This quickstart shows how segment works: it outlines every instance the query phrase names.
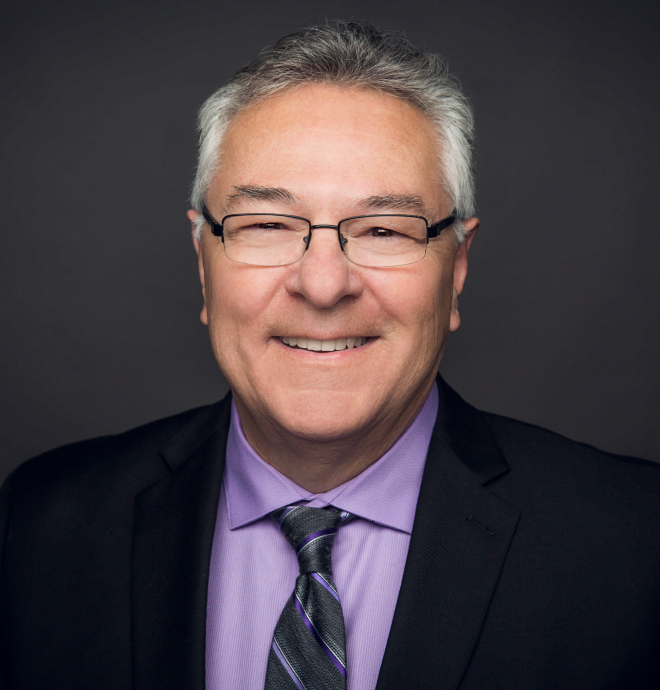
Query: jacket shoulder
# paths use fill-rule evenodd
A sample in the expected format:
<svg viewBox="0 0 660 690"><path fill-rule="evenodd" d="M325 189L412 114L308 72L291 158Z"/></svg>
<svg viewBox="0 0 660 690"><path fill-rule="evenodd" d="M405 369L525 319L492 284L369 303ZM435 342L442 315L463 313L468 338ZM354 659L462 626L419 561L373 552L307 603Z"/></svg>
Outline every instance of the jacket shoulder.
<svg viewBox="0 0 660 690"><path fill-rule="evenodd" d="M84 440L53 449L28 460L23 463L11 473L5 482L4 490L13 494L25 491L39 493L42 489L52 491L55 487L76 485L94 487L108 486L108 482L118 481L130 483L133 476L139 485L152 477L156 479L168 470L161 451L181 434L191 428L200 432L218 417L226 400L214 404L198 407L164 418L156 420L121 433Z"/></svg>
<svg viewBox="0 0 660 690"><path fill-rule="evenodd" d="M591 458L643 467L649 468L651 472L660 472L660 463L640 458L609 453L591 445L570 439L550 430L528 423L488 412L480 411L496 439L502 448L516 454L525 452L559 454L563 456Z"/></svg>
<svg viewBox="0 0 660 690"><path fill-rule="evenodd" d="M610 508L626 506L635 513L649 511L653 514L660 514L660 463L638 458L608 453L587 444L574 441L541 427L494 414L482 412L483 417L510 466L510 472L498 483L504 491L510 490L524 501L537 501L541 498L561 497L563 504L573 499L583 504L597 503Z"/></svg>

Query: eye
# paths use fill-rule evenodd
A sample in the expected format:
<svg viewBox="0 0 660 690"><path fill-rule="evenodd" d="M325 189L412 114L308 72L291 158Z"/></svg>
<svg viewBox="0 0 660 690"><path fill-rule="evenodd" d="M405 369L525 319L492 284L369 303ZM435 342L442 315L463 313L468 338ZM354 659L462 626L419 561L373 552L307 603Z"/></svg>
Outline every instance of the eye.
<svg viewBox="0 0 660 690"><path fill-rule="evenodd" d="M239 228L241 230L286 230L290 229L286 224L282 222L275 222L258 222L248 223L244 225Z"/></svg>
<svg viewBox="0 0 660 690"><path fill-rule="evenodd" d="M382 238L386 238L394 236L396 233L392 230L387 228L379 227L372 227L369 234L373 237Z"/></svg>

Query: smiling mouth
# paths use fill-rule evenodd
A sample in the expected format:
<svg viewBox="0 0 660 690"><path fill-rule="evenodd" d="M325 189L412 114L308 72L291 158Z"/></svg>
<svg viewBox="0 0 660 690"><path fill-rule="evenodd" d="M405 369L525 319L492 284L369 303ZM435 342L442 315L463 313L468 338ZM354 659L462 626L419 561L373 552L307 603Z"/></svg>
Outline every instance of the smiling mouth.
<svg viewBox="0 0 660 690"><path fill-rule="evenodd" d="M368 337L359 337L339 338L331 340L322 340L300 337L280 337L281 342L291 348L319 352L330 352L361 347L367 342Z"/></svg>

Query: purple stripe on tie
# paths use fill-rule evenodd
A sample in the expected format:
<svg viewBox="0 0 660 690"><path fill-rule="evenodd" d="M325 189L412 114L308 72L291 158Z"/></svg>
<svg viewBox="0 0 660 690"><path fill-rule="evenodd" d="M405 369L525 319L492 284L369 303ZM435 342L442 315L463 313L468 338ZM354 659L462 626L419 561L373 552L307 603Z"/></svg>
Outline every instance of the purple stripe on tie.
<svg viewBox="0 0 660 690"><path fill-rule="evenodd" d="M324 651L330 660L344 677L346 676L346 670L339 660L321 638L314 625L307 615L304 609L298 599L294 596L294 603L303 621L310 632Z"/></svg>
<svg viewBox="0 0 660 690"><path fill-rule="evenodd" d="M320 530L311 534L300 542L297 549L297 553L300 553L301 550L311 542L318 538L328 535L332 534L336 534L337 528L329 528L331 529Z"/></svg>
<svg viewBox="0 0 660 690"><path fill-rule="evenodd" d="M317 573L310 573L313 578L320 584L335 598L337 602L341 603L339 598L337 594L327 582L324 578Z"/></svg>
<svg viewBox="0 0 660 690"><path fill-rule="evenodd" d="M285 517L299 506L287 506L284 510L280 516L278 523L280 527Z"/></svg>
<svg viewBox="0 0 660 690"><path fill-rule="evenodd" d="M282 664L282 665L288 674L299 689L300 690L306 690L288 662L279 648L275 640L273 640L272 647L273 650Z"/></svg>

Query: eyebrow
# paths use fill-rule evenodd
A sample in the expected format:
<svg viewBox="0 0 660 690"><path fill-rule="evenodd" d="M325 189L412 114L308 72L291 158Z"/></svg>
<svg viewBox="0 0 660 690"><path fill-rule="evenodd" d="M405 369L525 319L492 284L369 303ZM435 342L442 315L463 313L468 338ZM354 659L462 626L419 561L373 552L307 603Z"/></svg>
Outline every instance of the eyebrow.
<svg viewBox="0 0 660 690"><path fill-rule="evenodd" d="M421 196L413 194L384 194L382 195L373 195L358 201L358 205L371 209L405 210L420 211L426 211L426 206Z"/></svg>
<svg viewBox="0 0 660 690"><path fill-rule="evenodd" d="M421 196L414 194L405 194L387 193L358 199L353 202L356 206L372 210L411 211L425 215L429 212ZM225 207L228 212L242 200L270 202L282 202L292 204L298 203L294 194L285 188L277 187L268 187L252 185L238 185L233 188L236 192L227 196L227 202Z"/></svg>
<svg viewBox="0 0 660 690"><path fill-rule="evenodd" d="M236 205L237 202L245 199L255 201L295 203L297 198L290 192L283 188L276 188L248 185L242 185L238 186L234 186L235 193L228 195L226 206L227 210Z"/></svg>

